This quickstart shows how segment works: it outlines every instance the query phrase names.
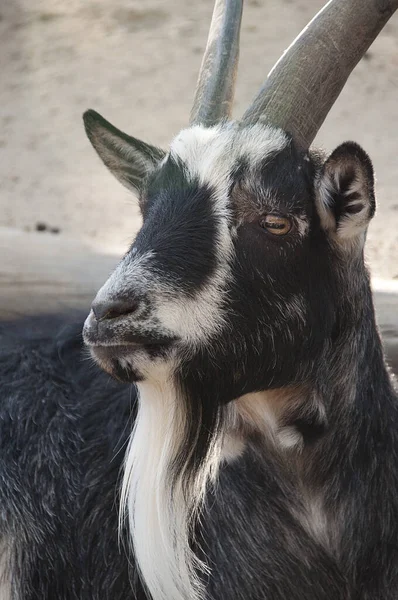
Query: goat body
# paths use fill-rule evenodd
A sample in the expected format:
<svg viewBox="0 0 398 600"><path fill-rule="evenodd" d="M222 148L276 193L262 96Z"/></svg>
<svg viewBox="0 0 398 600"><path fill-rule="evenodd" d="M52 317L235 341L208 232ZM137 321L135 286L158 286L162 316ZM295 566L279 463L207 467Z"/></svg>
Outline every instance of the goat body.
<svg viewBox="0 0 398 600"><path fill-rule="evenodd" d="M228 125L225 129L187 130L172 145L171 154L151 169L141 201L145 225L128 253L99 293L84 327L84 338L97 362L116 377L135 384L138 388L118 384L83 358L79 325L64 327L70 319L29 321L1 326L1 485L0 494L4 581L15 600L139 599L296 600L391 600L398 595L397 516L398 503L397 406L375 324L369 280L363 261L363 233L374 210L372 169L366 154L355 144L344 144L327 159L299 153L284 133L261 126L250 129L250 139L257 135L257 144L245 147L245 132ZM118 545L118 477L130 429L134 429L126 455L122 500L128 511L127 525L120 517L122 542ZM278 239L263 229L284 226L285 217L267 220L266 214L288 215L293 228ZM136 563L129 564L128 539L132 536Z"/></svg>
<svg viewBox="0 0 398 600"><path fill-rule="evenodd" d="M283 131L259 124L246 128L229 122L212 128L194 127L182 132L171 144L169 153L147 165L139 190L144 224L130 250L99 292L84 328L84 338L97 362L116 377L137 383L139 399L136 423L126 457L122 504L126 506L135 556L144 582L155 600L214 599L392 599L398 595L398 557L394 547L397 531L397 401L383 357L363 255L367 226L375 211L373 169L367 154L355 143L342 144L328 158L299 149ZM108 167L123 161L134 141L127 143L101 119L91 115L88 122L89 137ZM129 184L129 170L138 168L132 159L127 168L118 170ZM115 149L112 163L108 160L111 147Z"/></svg>
<svg viewBox="0 0 398 600"><path fill-rule="evenodd" d="M363 256L367 227L375 212L373 165L366 153L353 141L341 145L327 158L308 148L349 74L398 5L398 0L331 0L289 48L240 122L230 121L238 53L242 0L217 0L188 128L175 137L167 152L124 134L92 110L84 115L87 135L104 163L119 180L138 195L144 224L131 247L97 294L83 328L83 340L101 369L130 387L122 387L82 358L81 326L65 328L51 319L2 326L0 343L1 417L0 493L2 596L17 600L338 600L396 600L398 596L398 406L377 330L368 275ZM119 487L122 454L124 475Z"/></svg>

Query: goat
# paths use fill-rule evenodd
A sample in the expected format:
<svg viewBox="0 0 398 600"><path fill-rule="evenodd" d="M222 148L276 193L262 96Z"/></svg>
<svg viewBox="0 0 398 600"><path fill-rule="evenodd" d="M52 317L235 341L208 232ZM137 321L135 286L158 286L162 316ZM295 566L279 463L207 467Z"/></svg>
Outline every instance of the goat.
<svg viewBox="0 0 398 600"><path fill-rule="evenodd" d="M138 193L144 223L130 249L96 296L83 328L84 342L103 372L81 360L81 326L72 326L70 316L3 325L0 365L2 375L1 452L3 565L11 598L26 599L247 600L354 600L396 599L398 592L397 516L398 512L398 406L376 326L369 279L362 255L367 227L375 211L373 168L367 153L352 141L342 144L328 156L308 148L352 69L398 5L397 0L381 5L371 0L332 0L278 63L241 121L230 121L242 7L240 0L217 0L188 129L177 135L166 152L124 134L92 110L84 116L87 135L104 163L123 184ZM132 428L124 463L119 517L115 507L123 449ZM127 558L130 540L133 546L132 565ZM122 543L118 551L117 519Z"/></svg>

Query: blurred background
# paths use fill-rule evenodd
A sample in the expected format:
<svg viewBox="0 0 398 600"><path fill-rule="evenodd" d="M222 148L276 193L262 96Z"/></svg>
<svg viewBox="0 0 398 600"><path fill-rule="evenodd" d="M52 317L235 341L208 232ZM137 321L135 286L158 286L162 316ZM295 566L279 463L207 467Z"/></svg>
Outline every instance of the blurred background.
<svg viewBox="0 0 398 600"><path fill-rule="evenodd" d="M118 127L133 135L166 148L171 138L187 124L196 78L205 44L214 0L0 0L0 227L50 237L62 237L64 241L77 238L104 252L122 252L140 224L135 200L105 169L85 137L81 116L85 109L93 107ZM398 15L395 15L357 67L316 139L316 144L330 150L343 141L353 139L363 145L373 160L377 178L378 213L369 233L368 256L374 276L398 279ZM275 61L308 21L324 5L324 0L245 0L235 115L240 116ZM28 246L22 249L29 261Z"/></svg>

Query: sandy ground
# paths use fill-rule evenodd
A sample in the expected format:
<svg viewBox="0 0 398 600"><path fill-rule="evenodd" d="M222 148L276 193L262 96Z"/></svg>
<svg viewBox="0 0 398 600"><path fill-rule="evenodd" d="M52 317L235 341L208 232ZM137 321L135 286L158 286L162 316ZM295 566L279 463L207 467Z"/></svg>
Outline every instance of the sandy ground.
<svg viewBox="0 0 398 600"><path fill-rule="evenodd" d="M88 107L94 108L127 132L165 147L173 135L186 125L198 70L210 20L213 0L27 0L0 0L0 225L31 231L40 223L60 230L58 235L45 232L40 234L83 238L103 249L122 250L131 239L139 223L134 199L106 171L86 140L80 114ZM345 139L356 139L371 154L377 174L379 210L369 236L368 255L374 273L380 277L398 278L398 150L398 19L395 15L355 71L315 142L329 150ZM240 65L235 114L240 116L271 66L304 25L323 4L323 0L246 0L242 32Z"/></svg>

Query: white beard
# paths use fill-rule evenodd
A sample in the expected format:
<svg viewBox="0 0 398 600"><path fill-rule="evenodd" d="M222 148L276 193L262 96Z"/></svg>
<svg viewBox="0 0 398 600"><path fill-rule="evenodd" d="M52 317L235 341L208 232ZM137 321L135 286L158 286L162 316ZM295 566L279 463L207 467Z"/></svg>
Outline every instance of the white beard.
<svg viewBox="0 0 398 600"><path fill-rule="evenodd" d="M122 514L126 511L135 556L143 582L154 600L200 600L205 594L197 572L208 572L208 567L197 558L190 547L192 526L201 508L208 482L216 479L221 460L222 448L222 435L214 435L206 456L197 473L193 477L182 464L176 471L175 461L184 447L189 426L188 404L176 389L172 377L172 368L158 370L156 377L139 383L139 407L135 425L126 456L121 498Z"/></svg>

